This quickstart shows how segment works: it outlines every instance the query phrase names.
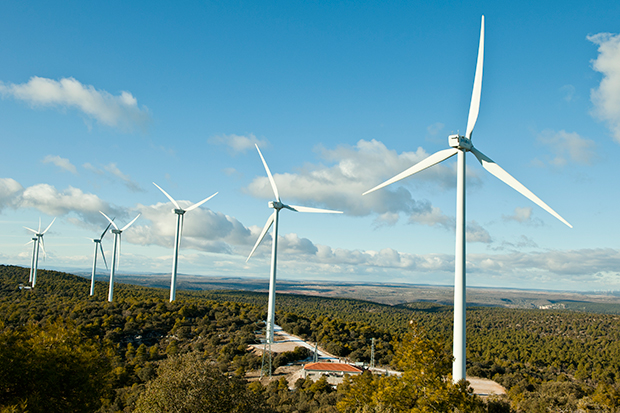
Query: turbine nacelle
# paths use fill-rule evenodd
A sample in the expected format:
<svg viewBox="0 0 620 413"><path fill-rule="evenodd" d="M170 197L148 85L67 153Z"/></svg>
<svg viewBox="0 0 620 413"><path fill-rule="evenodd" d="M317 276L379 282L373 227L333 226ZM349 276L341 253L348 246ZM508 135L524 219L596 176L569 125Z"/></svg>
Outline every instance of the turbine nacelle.
<svg viewBox="0 0 620 413"><path fill-rule="evenodd" d="M186 210L185 210L178 208L176 209L171 210L176 214L181 215L185 214Z"/></svg>
<svg viewBox="0 0 620 413"><path fill-rule="evenodd" d="M473 143L472 145L471 139L466 138L465 136L461 136L461 135L456 134L454 135L450 135L448 138L449 142L449 146L453 147L454 148L469 151L473 148Z"/></svg>
<svg viewBox="0 0 620 413"><path fill-rule="evenodd" d="M276 210L280 210L287 207L281 202L279 201L270 201L268 204L269 208L272 208Z"/></svg>
<svg viewBox="0 0 620 413"><path fill-rule="evenodd" d="M122 230L116 229L112 229L111 231L113 232L111 233L118 234L120 235L122 232Z"/></svg>

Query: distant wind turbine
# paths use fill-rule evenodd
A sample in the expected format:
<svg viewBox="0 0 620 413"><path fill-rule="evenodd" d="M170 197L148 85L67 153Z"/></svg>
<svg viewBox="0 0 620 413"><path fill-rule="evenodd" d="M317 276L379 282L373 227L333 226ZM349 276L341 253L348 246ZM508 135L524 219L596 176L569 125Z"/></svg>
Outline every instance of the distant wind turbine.
<svg viewBox="0 0 620 413"><path fill-rule="evenodd" d="M113 255L112 263L111 267L109 288L108 301L111 302L113 301L114 278L117 262L120 257L120 250L121 234L135 222L141 214L139 214L130 222L122 228L120 230L118 227L107 215L100 211L100 212L110 223L114 228L111 232L114 234Z"/></svg>
<svg viewBox="0 0 620 413"><path fill-rule="evenodd" d="M260 150L256 144L255 145L261 159L269 179L276 200L268 203L269 207L274 209L274 211L267 221L246 261L248 261L264 238L270 227L275 223L272 235L272 251L270 280L268 306L267 325L266 339L267 343L273 343L273 339L275 315L275 294L277 253L278 219L280 210L284 208L297 212L324 213L342 213L341 211L337 211L283 204L280 199L275 181Z"/></svg>
<svg viewBox="0 0 620 413"><path fill-rule="evenodd" d="M39 224L38 231L24 226L24 228L34 233L35 235L30 242L34 243L33 248L33 252L29 283L30 281L33 288L34 288L36 284L36 277L37 273L39 250L39 246L43 251L44 256L46 255L43 236L50 228L55 221L56 217L52 221L44 231L41 231L41 221L39 218Z"/></svg>
<svg viewBox="0 0 620 413"><path fill-rule="evenodd" d="M91 239L95 244L93 264L92 271L91 279L90 296L94 296L95 282L96 267L97 261L98 249L100 250L104 263L107 269L107 264L101 242L103 238L112 224L110 222L106 228L98 239Z"/></svg>
<svg viewBox="0 0 620 413"><path fill-rule="evenodd" d="M465 136L453 135L448 136L450 149L441 150L430 156L408 169L363 194L364 195L401 180L430 167L458 154L457 163L456 245L455 254L454 323L453 353L454 357L453 366L453 380L457 382L466 377L466 328L465 324L466 306L465 237L465 152L472 152L481 164L484 169L538 205L565 224L572 228L570 224L540 199L493 161L473 146L471 138L479 111L482 81L484 46L484 16L482 16L479 48L473 90Z"/></svg>
<svg viewBox="0 0 620 413"><path fill-rule="evenodd" d="M184 222L184 215L185 213L197 208L218 194L218 192L185 209L182 209L177 202L170 195L154 182L152 183L171 201L176 208L171 211L177 215L173 255L172 272L171 279L170 298L170 302L174 301L176 297L176 283L177 275L178 257Z"/></svg>

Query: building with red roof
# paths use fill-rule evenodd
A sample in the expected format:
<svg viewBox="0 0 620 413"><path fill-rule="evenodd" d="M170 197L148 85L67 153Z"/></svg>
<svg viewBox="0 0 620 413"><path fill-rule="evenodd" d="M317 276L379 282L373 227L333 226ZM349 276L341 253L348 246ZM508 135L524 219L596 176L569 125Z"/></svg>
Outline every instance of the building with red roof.
<svg viewBox="0 0 620 413"><path fill-rule="evenodd" d="M323 375L330 376L342 377L346 374L353 375L358 375L362 373L362 370L349 364L343 363L321 362L307 363L303 368L304 378L318 378Z"/></svg>

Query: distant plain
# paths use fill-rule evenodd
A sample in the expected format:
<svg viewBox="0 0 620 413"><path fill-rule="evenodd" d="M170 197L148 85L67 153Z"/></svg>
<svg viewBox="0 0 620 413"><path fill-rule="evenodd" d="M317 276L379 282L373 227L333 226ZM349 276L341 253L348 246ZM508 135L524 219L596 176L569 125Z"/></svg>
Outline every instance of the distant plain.
<svg viewBox="0 0 620 413"><path fill-rule="evenodd" d="M367 283L345 282L303 282L283 279L277 281L277 294L294 294L323 297L361 300L396 306L414 303L430 303L451 306L453 301L453 286L422 285L399 283ZM511 308L565 309L620 314L620 292L587 292L560 291L502 288L467 287L467 306L489 306ZM269 284L267 279L232 277L217 277L186 275L179 274L177 290L236 290L267 293ZM116 274L119 282L137 285L170 289L170 274ZM97 280L107 281L107 277L98 274ZM76 273L89 279L91 274Z"/></svg>

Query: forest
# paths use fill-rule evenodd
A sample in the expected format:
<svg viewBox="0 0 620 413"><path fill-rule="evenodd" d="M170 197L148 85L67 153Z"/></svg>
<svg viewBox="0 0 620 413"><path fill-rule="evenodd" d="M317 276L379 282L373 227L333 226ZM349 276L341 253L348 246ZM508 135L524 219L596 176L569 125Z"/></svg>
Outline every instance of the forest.
<svg viewBox="0 0 620 413"><path fill-rule="evenodd" d="M318 342L322 349L352 361L370 362L371 339L375 339L375 364L404 372L401 377L365 374L348 378L335 389L325 381L298 380L291 389L285 380L250 381L247 374L261 368L261 359L248 345L259 342L266 315L267 294L239 291L178 291L176 302L168 302L168 290L119 283L115 288L115 302L106 302L107 283L97 282L93 298L88 296L90 281L76 275L40 269L36 290L18 288L28 282L29 268L0 265L0 412L260 412L620 412L620 315L572 310L524 310L493 307L468 307L467 375L495 380L507 389L507 396L484 398L473 395L466 382L454 384L450 381L452 341L452 308L424 302L392 306L357 300L278 294L276 322L286 331ZM274 358L273 369L309 354L300 351L280 354Z"/></svg>

